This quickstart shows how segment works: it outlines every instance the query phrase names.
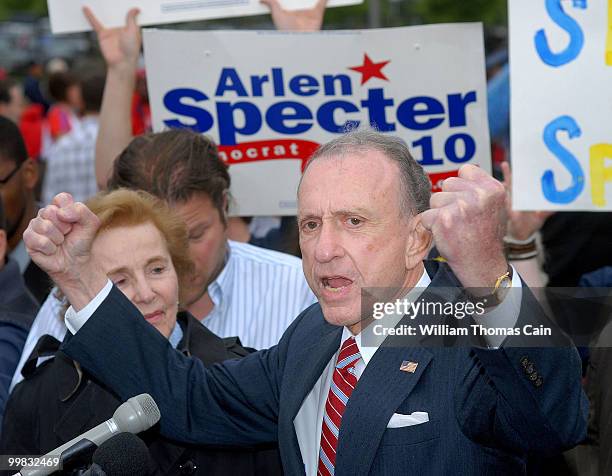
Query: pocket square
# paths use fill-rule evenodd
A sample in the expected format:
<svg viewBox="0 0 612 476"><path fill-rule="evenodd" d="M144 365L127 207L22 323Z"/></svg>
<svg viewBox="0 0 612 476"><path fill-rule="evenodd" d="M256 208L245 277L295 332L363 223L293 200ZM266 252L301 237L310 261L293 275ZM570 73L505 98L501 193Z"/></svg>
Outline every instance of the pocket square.
<svg viewBox="0 0 612 476"><path fill-rule="evenodd" d="M425 423L429 421L429 416L427 412L414 412L409 415L394 413L391 418L386 428L400 428L404 427L417 425Z"/></svg>

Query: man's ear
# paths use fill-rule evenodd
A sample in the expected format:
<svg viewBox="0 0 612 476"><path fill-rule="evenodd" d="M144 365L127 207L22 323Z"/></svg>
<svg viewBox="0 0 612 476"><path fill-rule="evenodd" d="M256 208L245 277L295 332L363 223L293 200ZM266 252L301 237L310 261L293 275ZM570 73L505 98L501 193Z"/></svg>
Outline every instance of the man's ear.
<svg viewBox="0 0 612 476"><path fill-rule="evenodd" d="M421 215L419 214L411 218L410 223L412 230L407 241L405 253L405 263L407 269L412 269L419 265L427 255L432 243L432 233L424 227L421 221Z"/></svg>
<svg viewBox="0 0 612 476"><path fill-rule="evenodd" d="M223 202L222 207L224 211L226 217L226 219L229 214L229 213L230 194L229 190L225 190L223 193Z"/></svg>
<svg viewBox="0 0 612 476"><path fill-rule="evenodd" d="M231 198L231 196L228 189L223 192L223 200L221 209L219 210L220 218L226 232L227 232L228 228L229 213L229 209Z"/></svg>
<svg viewBox="0 0 612 476"><path fill-rule="evenodd" d="M7 249L7 238L6 231L2 229L0 229L0 270L4 267Z"/></svg>
<svg viewBox="0 0 612 476"><path fill-rule="evenodd" d="M31 190L35 189L38 183L39 179L39 168L38 163L29 158L22 164L22 176L26 187Z"/></svg>

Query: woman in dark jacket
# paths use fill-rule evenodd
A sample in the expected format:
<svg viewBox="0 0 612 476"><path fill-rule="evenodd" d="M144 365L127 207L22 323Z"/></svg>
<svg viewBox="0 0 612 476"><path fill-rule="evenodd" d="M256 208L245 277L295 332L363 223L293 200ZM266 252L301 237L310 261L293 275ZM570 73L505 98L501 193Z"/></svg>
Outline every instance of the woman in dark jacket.
<svg viewBox="0 0 612 476"><path fill-rule="evenodd" d="M92 247L92 254L111 280L141 312L146 320L165 336L178 351L197 357L207 366L227 359L241 357L248 353L235 338L221 339L186 312L179 312L179 283L190 277L190 262L187 254L187 234L183 224L162 202L143 192L120 190L94 197L87 206L98 216L101 223ZM111 417L121 402L114 394L82 370L78 364L59 351L59 343L48 335L40 339L36 350L24 368L25 380L15 388L7 405L0 441L0 453L39 455L50 451ZM187 475L191 474L224 475L281 474L281 465L276 448L217 448L188 446L173 442L160 436L157 426L139 435L148 446L152 460L151 475ZM36 368L37 357L53 356Z"/></svg>

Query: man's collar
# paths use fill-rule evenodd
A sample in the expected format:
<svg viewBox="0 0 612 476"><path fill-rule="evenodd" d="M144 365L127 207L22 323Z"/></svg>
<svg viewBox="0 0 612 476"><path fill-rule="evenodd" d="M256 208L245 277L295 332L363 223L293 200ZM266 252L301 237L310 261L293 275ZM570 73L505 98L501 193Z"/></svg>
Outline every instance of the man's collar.
<svg viewBox="0 0 612 476"><path fill-rule="evenodd" d="M24 241L20 240L18 244L9 254L9 258L17 262L21 274L24 273L29 264L31 259L27 252Z"/></svg>
<svg viewBox="0 0 612 476"><path fill-rule="evenodd" d="M414 301L418 298L425 288L431 283L431 279L424 267L422 274L419 280L415 285L403 298L403 300ZM354 336L362 358L365 364L367 365L381 344L374 346L362 346L361 337L361 333ZM384 317L387 319L385 326L394 327L401 319L404 316L399 314L392 316L388 315ZM347 339L353 336L352 332L346 327L344 327L341 342L342 344ZM391 320L397 319L395 324L391 324Z"/></svg>
<svg viewBox="0 0 612 476"><path fill-rule="evenodd" d="M219 310L223 307L224 302L231 302L231 286L229 285L233 280L234 271L233 266L235 260L232 259L231 243L228 239L226 247L226 250L223 267L219 274L208 286L208 292L210 297L213 302L216 309Z"/></svg>

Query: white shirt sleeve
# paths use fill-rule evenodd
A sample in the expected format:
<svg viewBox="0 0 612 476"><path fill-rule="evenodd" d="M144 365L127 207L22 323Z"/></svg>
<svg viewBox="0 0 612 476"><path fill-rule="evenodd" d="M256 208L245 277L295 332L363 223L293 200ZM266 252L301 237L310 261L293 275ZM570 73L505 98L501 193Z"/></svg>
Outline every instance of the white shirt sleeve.
<svg viewBox="0 0 612 476"><path fill-rule="evenodd" d="M108 279L106 284L102 289L84 308L77 312L76 312L71 305L66 312L65 317L66 327L73 335L77 333L80 328L84 325L106 298L112 289L113 283Z"/></svg>
<svg viewBox="0 0 612 476"><path fill-rule="evenodd" d="M494 308L481 316L475 317L475 322L485 327L494 328L514 328L518 319L520 312L522 296L522 283L519 275L514 267L512 266L513 273L511 289L504 300ZM484 337L490 348L496 349L500 347L507 336L500 333L500 335L485 335Z"/></svg>

